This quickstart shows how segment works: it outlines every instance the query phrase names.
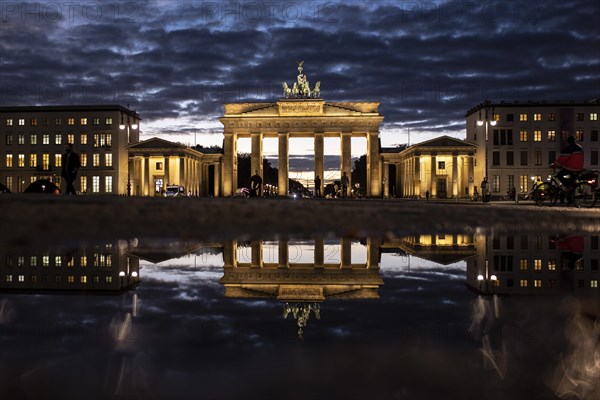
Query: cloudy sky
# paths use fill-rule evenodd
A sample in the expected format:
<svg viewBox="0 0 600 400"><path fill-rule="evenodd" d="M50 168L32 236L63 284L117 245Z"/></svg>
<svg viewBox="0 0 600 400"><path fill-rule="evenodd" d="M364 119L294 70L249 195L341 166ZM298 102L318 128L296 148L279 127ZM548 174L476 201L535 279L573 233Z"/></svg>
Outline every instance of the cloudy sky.
<svg viewBox="0 0 600 400"><path fill-rule="evenodd" d="M0 10L0 101L2 105L113 103L128 105L143 115L142 138L157 136L185 143L222 144L222 130L217 118L223 114L223 103L242 101L275 101L281 96L281 82L295 80L298 61L304 60L304 70L311 82L321 81L321 96L330 101L378 101L385 119L381 134L383 146L408 142L415 143L443 134L464 138L464 112L483 100L587 100L600 97L600 3L593 1L392 1L178 1L174 0L91 2L48 2L2 2Z"/></svg>

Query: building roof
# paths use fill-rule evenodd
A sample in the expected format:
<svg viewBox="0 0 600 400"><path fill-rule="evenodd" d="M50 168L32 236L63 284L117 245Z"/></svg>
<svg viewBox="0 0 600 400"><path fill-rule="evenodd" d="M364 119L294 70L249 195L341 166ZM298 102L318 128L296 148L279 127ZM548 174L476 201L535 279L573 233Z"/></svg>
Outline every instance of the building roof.
<svg viewBox="0 0 600 400"><path fill-rule="evenodd" d="M132 144L127 147L130 149L154 149L158 148L163 149L190 149L187 146L155 137L136 143Z"/></svg>
<svg viewBox="0 0 600 400"><path fill-rule="evenodd" d="M513 108L520 107L580 107L593 106L595 105L600 106L600 99L590 99L592 100L584 101L565 100L541 101L504 101L494 102L487 100L483 101L466 112L465 117L480 111L486 108L496 108L509 107Z"/></svg>
<svg viewBox="0 0 600 400"><path fill-rule="evenodd" d="M0 106L0 112L4 113L13 112L57 112L66 111L64 112L73 111L120 111L133 117L141 121L140 115L135 111L117 104L95 104L93 105L50 105L40 106L36 105L22 106Z"/></svg>

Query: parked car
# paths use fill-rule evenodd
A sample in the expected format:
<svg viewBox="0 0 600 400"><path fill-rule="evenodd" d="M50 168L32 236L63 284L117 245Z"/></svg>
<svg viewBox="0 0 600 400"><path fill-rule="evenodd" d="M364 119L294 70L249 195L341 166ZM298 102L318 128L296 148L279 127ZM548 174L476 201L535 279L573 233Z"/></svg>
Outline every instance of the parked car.
<svg viewBox="0 0 600 400"><path fill-rule="evenodd" d="M174 197L185 196L184 186L174 185L167 185L166 188L164 195L166 197Z"/></svg>

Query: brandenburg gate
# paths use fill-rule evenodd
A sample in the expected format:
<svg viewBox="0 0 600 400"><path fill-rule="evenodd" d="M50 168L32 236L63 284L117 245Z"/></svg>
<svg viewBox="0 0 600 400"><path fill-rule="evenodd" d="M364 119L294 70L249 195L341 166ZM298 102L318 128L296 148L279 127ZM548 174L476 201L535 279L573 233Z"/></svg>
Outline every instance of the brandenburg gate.
<svg viewBox="0 0 600 400"><path fill-rule="evenodd" d="M381 196L382 169L379 154L379 127L384 117L378 113L378 102L329 102L320 98L320 81L311 89L306 75L302 73L303 69L301 61L298 65L298 76L291 89L283 82L283 98L276 102L266 103L233 103L225 104L225 114L219 119L224 127L224 139L221 184L223 197L235 196L237 186L237 138L251 138L251 172L257 171L263 177L263 138L278 138L278 196L288 196L289 168L289 138L314 137L314 175L324 178L324 137L340 137L340 173L351 177L351 137L367 137L367 196L376 197ZM321 179L321 193L324 193L324 179Z"/></svg>

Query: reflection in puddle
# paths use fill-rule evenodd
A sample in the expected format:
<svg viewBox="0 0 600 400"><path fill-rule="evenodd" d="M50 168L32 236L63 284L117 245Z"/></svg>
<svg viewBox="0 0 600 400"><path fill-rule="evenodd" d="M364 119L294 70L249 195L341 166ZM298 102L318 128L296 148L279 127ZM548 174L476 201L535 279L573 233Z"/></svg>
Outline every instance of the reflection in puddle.
<svg viewBox="0 0 600 400"><path fill-rule="evenodd" d="M227 383L234 377L242 380L262 398L293 383L299 377L313 382L289 397L303 398L319 396L426 398L445 392L461 398L487 398L492 391L500 398L525 396L532 392L565 398L596 399L600 390L600 333L599 244L597 236L497 236L436 234L393 238L239 241L206 243L129 240L50 249L0 248L0 370L4 398L42 397L41 388L61 398L153 397L192 398L199 384L206 390L206 398L238 398L246 392ZM55 372L67 370L70 374L69 382Z"/></svg>

